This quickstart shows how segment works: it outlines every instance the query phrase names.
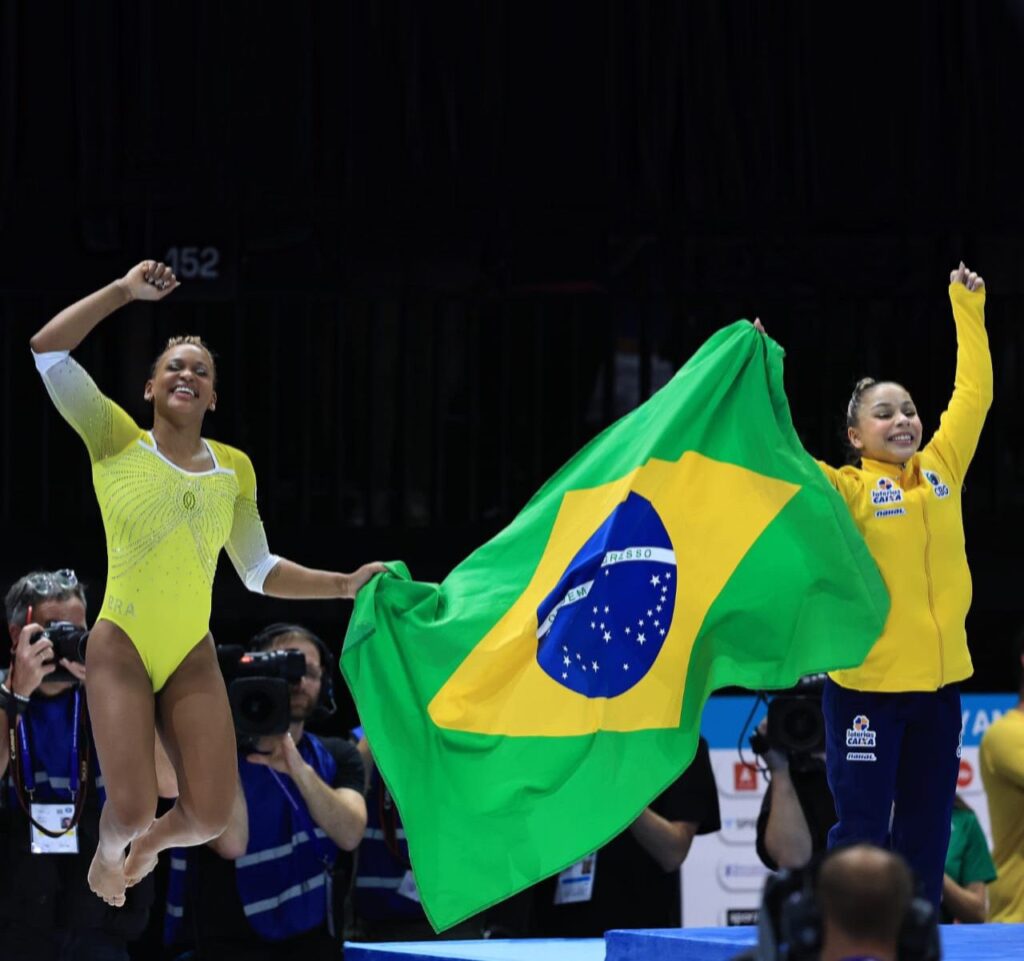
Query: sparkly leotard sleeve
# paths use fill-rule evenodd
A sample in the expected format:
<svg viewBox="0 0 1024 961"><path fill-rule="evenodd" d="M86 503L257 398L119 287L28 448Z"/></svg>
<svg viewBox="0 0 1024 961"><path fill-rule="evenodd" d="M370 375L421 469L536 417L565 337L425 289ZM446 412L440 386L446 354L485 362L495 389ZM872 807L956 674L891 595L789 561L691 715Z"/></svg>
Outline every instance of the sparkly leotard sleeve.
<svg viewBox="0 0 1024 961"><path fill-rule="evenodd" d="M90 455L94 486L104 523L108 562L106 593L98 617L116 624L130 637L151 677L157 692L192 648L208 634L213 580L220 550L226 546L231 561L248 588L261 593L264 579L280 558L270 555L256 503L256 480L247 455L222 443L206 442L215 467L197 474L183 470L161 454L151 434L142 430L125 411L104 395L85 371L66 351L36 355L37 366L57 409L83 439Z"/></svg>

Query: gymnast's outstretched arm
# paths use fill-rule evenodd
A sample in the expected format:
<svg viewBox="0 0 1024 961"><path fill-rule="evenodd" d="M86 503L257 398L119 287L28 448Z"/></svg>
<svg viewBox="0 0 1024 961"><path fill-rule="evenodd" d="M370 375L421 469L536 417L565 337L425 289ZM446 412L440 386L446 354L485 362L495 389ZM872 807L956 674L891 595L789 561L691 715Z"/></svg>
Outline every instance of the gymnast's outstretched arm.
<svg viewBox="0 0 1024 961"><path fill-rule="evenodd" d="M384 565L378 562L368 563L351 573L343 573L311 569L281 557L268 574L263 585L263 592L272 596L297 599L332 598L354 598L359 589L375 574L385 570Z"/></svg>
<svg viewBox="0 0 1024 961"><path fill-rule="evenodd" d="M37 353L74 350L103 319L132 300L159 301L180 285L171 269L147 260L135 266L124 276L60 311L30 339L31 349Z"/></svg>

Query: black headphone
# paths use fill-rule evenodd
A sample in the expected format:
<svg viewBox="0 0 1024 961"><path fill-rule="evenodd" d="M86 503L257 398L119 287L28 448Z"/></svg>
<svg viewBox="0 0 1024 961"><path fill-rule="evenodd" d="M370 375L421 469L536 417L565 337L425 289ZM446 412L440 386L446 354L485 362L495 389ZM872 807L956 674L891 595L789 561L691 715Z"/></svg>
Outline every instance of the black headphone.
<svg viewBox="0 0 1024 961"><path fill-rule="evenodd" d="M250 644L253 649L262 651L270 648L277 637L294 633L316 646L320 654L322 675L319 698L312 719L319 720L333 715L337 709L334 694L333 672L332 668L333 656L327 646L317 635L307 628L293 623L278 622L267 626L252 637Z"/></svg>
<svg viewBox="0 0 1024 961"><path fill-rule="evenodd" d="M822 916L815 894L817 874L827 856L815 857L806 868L781 871L767 878L758 922L758 943L756 957L759 961L815 961L819 956L823 938ZM898 961L940 961L941 950L936 909L928 899L918 895L911 898L901 926L898 945Z"/></svg>

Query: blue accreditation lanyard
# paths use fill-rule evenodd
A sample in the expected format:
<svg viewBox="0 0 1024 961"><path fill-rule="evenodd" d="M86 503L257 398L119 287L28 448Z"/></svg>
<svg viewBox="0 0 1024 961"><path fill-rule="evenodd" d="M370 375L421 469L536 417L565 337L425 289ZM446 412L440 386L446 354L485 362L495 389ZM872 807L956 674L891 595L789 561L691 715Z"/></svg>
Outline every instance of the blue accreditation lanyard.
<svg viewBox="0 0 1024 961"><path fill-rule="evenodd" d="M79 756L79 740L81 701L81 687L76 687L74 692L69 772L69 789L72 802L76 799L80 785ZM29 715L25 714L17 725L19 740L22 784L31 802L36 786L35 770L31 756L31 743L27 731Z"/></svg>
<svg viewBox="0 0 1024 961"><path fill-rule="evenodd" d="M269 772L291 806L296 817L308 834L316 856L324 867L325 912L329 937L336 937L333 907L333 863L328 849L317 835L317 827L304 804L297 800L278 773L272 768L268 767Z"/></svg>

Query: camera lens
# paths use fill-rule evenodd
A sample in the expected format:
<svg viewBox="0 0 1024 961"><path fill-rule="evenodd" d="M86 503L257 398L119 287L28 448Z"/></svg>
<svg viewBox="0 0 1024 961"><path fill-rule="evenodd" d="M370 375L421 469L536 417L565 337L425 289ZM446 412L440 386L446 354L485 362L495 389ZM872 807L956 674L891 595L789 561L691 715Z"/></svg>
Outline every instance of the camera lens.
<svg viewBox="0 0 1024 961"><path fill-rule="evenodd" d="M262 691L255 691L240 699L238 710L246 722L257 725L266 721L271 715L275 709L274 701Z"/></svg>
<svg viewBox="0 0 1024 961"><path fill-rule="evenodd" d="M228 695L237 734L257 737L283 733L288 730L290 720L289 687L286 681L279 678L249 677L233 679L228 686Z"/></svg>
<svg viewBox="0 0 1024 961"><path fill-rule="evenodd" d="M782 694L773 699L769 706L767 729L767 739L772 746L791 755L808 754L824 750L824 720L819 699L813 696Z"/></svg>
<svg viewBox="0 0 1024 961"><path fill-rule="evenodd" d="M814 745L819 736L821 726L818 718L812 710L802 710L790 712L785 719L783 727L787 742L795 746L809 746Z"/></svg>

